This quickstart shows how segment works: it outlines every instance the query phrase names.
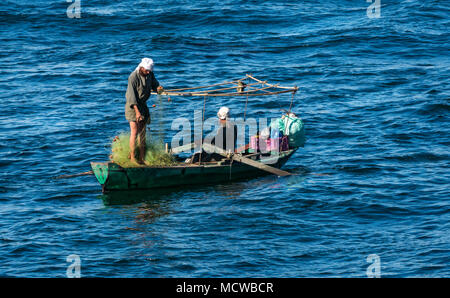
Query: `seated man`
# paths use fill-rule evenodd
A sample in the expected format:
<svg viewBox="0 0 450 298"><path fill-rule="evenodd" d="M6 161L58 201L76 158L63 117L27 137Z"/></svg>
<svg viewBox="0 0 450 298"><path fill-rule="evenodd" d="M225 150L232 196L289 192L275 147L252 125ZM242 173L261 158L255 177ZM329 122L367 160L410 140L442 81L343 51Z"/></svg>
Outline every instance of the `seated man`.
<svg viewBox="0 0 450 298"><path fill-rule="evenodd" d="M235 152L236 147L237 133L237 125L229 120L230 112L229 107L221 107L218 112L217 115L219 119L219 128L216 134L212 140L211 139L211 144L216 146L221 149L228 152L228 151ZM200 155L200 151L196 153L186 162L194 163L199 161L200 156L202 161L212 161L210 160L218 161L224 158L222 155L215 153L208 153L203 150Z"/></svg>
<svg viewBox="0 0 450 298"><path fill-rule="evenodd" d="M228 151L235 152L236 147L237 133L237 126L229 120L229 108L225 107L221 107L217 114L219 121L219 128L215 137L212 139L211 144L217 146L223 150Z"/></svg>

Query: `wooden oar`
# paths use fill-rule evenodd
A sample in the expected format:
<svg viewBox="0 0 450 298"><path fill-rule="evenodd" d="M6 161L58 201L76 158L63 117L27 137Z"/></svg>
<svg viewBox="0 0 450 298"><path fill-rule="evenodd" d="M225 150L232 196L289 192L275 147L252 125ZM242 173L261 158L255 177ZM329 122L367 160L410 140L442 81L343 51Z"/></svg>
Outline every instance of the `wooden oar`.
<svg viewBox="0 0 450 298"><path fill-rule="evenodd" d="M279 176L288 176L292 174L290 173L285 171L274 167L272 167L260 162L244 157L241 155L233 155L231 158L235 161L237 161L254 167Z"/></svg>
<svg viewBox="0 0 450 298"><path fill-rule="evenodd" d="M282 170L251 159L245 157L241 155L235 154L229 155L227 152L220 148L216 146L209 144L204 143L203 146L204 149L210 152L214 152L219 154L225 157L228 157L235 161L240 162L259 169L273 174L279 176L286 176L293 175L290 173Z"/></svg>
<svg viewBox="0 0 450 298"><path fill-rule="evenodd" d="M78 174L66 175L62 175L55 177L54 178L54 179L58 179L71 178L75 177L88 175L92 175L94 174L93 171L89 171L87 172L80 173Z"/></svg>

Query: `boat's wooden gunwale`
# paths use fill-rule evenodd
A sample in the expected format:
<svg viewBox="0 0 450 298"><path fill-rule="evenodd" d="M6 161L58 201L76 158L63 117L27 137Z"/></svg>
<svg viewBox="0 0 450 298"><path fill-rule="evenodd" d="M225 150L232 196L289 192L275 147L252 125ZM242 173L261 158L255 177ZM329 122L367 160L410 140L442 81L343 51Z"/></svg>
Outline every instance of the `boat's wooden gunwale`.
<svg viewBox="0 0 450 298"><path fill-rule="evenodd" d="M222 165L223 161L217 162L202 162L201 164L195 163L189 164L180 162L182 163L168 166L142 166L130 167L124 168L117 164L112 161L108 161L104 162L93 162L96 164L102 164L106 166L109 164L113 164L119 166L120 168L128 170L129 169L171 169L190 168L213 167L229 167L229 164L223 164ZM279 154L274 156L275 157L282 158L287 156L297 149L290 149L287 151L283 151ZM262 153L252 153L244 156L248 158L262 155ZM241 163L237 162L237 164L232 165L234 166ZM269 154L267 157L271 157Z"/></svg>
<svg viewBox="0 0 450 298"><path fill-rule="evenodd" d="M240 162L234 161L230 164L179 164L171 166L147 166L127 168L123 168L112 162L91 162L91 166L96 177L102 186L102 191L107 192L121 190L135 190L142 189L163 188L186 185L217 183L243 178L249 178L267 174L267 172L255 168ZM269 155L266 161L269 164L272 160L272 166L279 168L284 164L297 149L292 149L287 151L281 152L271 160Z"/></svg>

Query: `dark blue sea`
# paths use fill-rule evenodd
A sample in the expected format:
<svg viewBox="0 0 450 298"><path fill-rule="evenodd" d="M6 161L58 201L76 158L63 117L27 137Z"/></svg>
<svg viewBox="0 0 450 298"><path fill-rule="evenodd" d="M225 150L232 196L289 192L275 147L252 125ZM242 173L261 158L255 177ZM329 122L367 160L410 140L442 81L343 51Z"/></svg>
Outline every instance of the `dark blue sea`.
<svg viewBox="0 0 450 298"><path fill-rule="evenodd" d="M378 18L366 0L348 1L119 1L81 0L80 10L67 10L71 3L64 1L13 1L0 3L0 277L66 277L70 255L79 255L81 277L367 277L375 254L381 277L450 277L450 123L449 119L450 91L450 6L447 1L381 0ZM305 147L298 150L283 168L297 175L285 177L268 176L241 181L160 191L104 194L94 176L54 179L59 176L90 171L90 161L107 161L112 137L129 129L124 113L127 78L144 56L155 60L155 75L166 89L213 84L251 74L258 78L283 85L299 87L292 108L305 122L307 141ZM162 99L167 140L175 133L170 126L172 120L181 117L193 119L195 111L203 109L203 98L173 97L171 102ZM249 99L247 117L278 117L290 104L290 94ZM234 116L243 116L244 98L208 98L206 115L213 118L221 105L229 106ZM151 96L149 104L157 103L158 96Z"/></svg>

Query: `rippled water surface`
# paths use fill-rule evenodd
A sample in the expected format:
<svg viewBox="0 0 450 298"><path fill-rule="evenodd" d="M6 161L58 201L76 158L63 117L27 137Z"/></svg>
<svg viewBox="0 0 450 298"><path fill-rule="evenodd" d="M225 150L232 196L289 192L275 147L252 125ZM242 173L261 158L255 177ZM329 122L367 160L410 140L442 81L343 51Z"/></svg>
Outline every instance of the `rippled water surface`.
<svg viewBox="0 0 450 298"><path fill-rule="evenodd" d="M381 1L381 18L368 18L367 1L81 1L81 18L67 18L67 1L16 1L1 1L0 10L0 277L66 277L67 255L76 254L81 258L81 274L85 277L366 277L367 255L376 254L380 257L382 277L450 277L449 131L449 49L450 7L446 1ZM55 176L89 171L89 161L105 161L108 157L111 137L129 128L123 112L128 75L145 55L155 59L157 79L167 88L211 84L250 73L257 77L286 85L299 85L293 108L305 121L308 143L290 159L284 168L298 175L282 178L268 176L251 180L170 190L102 195L100 186L93 176L54 180ZM249 100L247 117L277 117L281 108L289 108L290 96L279 96ZM174 98L171 103L163 101L169 129L171 119L179 117L194 118L194 110L202 109L202 99ZM237 117L245 105L241 99L225 98L208 101L207 114L212 118L220 105L228 105ZM167 131L168 138L176 131Z"/></svg>

